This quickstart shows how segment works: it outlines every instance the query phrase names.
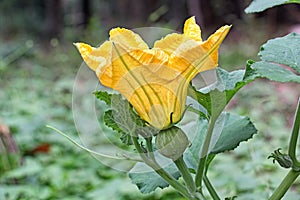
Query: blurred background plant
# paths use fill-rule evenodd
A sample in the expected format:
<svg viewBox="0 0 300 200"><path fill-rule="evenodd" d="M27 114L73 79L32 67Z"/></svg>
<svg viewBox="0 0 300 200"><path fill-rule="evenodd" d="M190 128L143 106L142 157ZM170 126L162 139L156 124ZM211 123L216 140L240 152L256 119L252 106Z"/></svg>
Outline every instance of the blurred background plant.
<svg viewBox="0 0 300 200"><path fill-rule="evenodd" d="M74 137L78 137L72 117L72 90L74 79L81 63L81 58L71 43L82 40L95 46L107 38L108 32L112 27L120 26L130 28L146 26L157 26L178 30L182 29L181 25L188 16L194 15L201 26L204 37L223 24L233 24L232 30L221 48L219 65L227 70L243 68L247 59L257 59L256 55L260 47L267 39L282 36L292 31L300 31L300 5L286 5L268 10L258 14L245 14L244 9L251 1L185 0L148 0L142 1L122 0L55 0L43 1L1 0L0 5L0 114L0 157L0 199L10 200L15 199L115 199L119 200L142 199L183 199L170 189L143 196L127 177L125 173L110 169L51 130L45 127L46 124L52 124ZM277 168L267 157L277 146L286 147L300 89L299 84L288 83L283 84L260 80L249 85L234 98L228 108L240 114L249 115L260 131L247 145L242 143L234 152L228 152L214 161L209 175L222 196L239 194L238 199L261 199L267 197L278 184L285 172ZM284 199L300 199L299 180ZM12 151L8 146L8 136L16 148ZM119 140L117 136L111 139Z"/></svg>

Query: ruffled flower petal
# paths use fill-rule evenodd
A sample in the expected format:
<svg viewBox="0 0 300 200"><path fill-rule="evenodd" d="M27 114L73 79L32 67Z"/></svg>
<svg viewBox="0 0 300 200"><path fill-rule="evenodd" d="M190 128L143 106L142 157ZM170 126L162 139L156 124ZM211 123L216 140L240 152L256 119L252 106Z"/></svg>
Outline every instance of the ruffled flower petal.
<svg viewBox="0 0 300 200"><path fill-rule="evenodd" d="M185 22L183 34L172 33L155 42L154 46L151 50L140 36L129 30L122 28L115 28L110 31L110 40L105 42L100 47L95 48L83 43L74 43L84 60L91 69L95 71L99 79L102 84L119 92L129 101L141 118L157 129L164 129L180 120L184 112L189 82L200 72L207 70L214 69L218 63L218 48L230 29L230 26L223 26L206 40L208 41L202 41L200 28L196 23L193 16Z"/></svg>
<svg viewBox="0 0 300 200"><path fill-rule="evenodd" d="M161 39L155 42L153 48L156 49L154 48L160 49L164 51L168 54L170 55L182 44L188 40L190 39L182 34L172 33Z"/></svg>
<svg viewBox="0 0 300 200"><path fill-rule="evenodd" d="M223 41L227 35L231 27L232 26L225 25L220 28L205 41L202 46L206 49L211 52L210 58L217 64L218 62L218 49Z"/></svg>
<svg viewBox="0 0 300 200"><path fill-rule="evenodd" d="M119 55L119 59L113 60L111 67L112 67L114 83L112 87L114 90L118 91L130 102L141 117L150 124L158 129L162 129L168 127L173 119L169 117L174 114L174 122L179 120L183 109L184 109L185 102L179 102L177 94L178 94L177 88L178 84L178 72L168 66L168 55L163 52L163 51L155 49L149 50L132 50ZM115 45L116 51L118 53L122 47Z"/></svg>
<svg viewBox="0 0 300 200"><path fill-rule="evenodd" d="M193 17L191 17L185 21L183 32L184 35L198 42L202 42L201 34L201 30L199 26L196 23L194 15Z"/></svg>
<svg viewBox="0 0 300 200"><path fill-rule="evenodd" d="M115 28L109 31L110 38L110 41L117 43L119 43L123 48L128 49L149 49L148 45L147 45L139 35L130 30L123 28Z"/></svg>
<svg viewBox="0 0 300 200"><path fill-rule="evenodd" d="M77 48L82 56L87 65L94 71L96 71L96 73L100 80L102 84L108 87L111 87L113 74L111 68L110 69L112 58L112 50L113 46L111 42L109 41L105 41L100 47L96 48L95 48L83 43L74 43L74 44Z"/></svg>

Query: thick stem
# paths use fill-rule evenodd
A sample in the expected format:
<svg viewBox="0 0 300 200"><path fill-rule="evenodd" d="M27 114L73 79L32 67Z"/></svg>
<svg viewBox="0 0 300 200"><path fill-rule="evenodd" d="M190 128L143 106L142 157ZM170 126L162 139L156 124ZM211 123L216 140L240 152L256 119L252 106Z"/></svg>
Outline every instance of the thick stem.
<svg viewBox="0 0 300 200"><path fill-rule="evenodd" d="M205 174L203 178L205 185L210 194L213 199L214 200L221 200L221 199L218 195L216 191L211 183L208 178L206 174Z"/></svg>
<svg viewBox="0 0 300 200"><path fill-rule="evenodd" d="M141 157L145 163L146 164L152 168L158 174L170 185L176 190L180 193L185 197L190 200L198 200L195 198L191 197L189 193L185 187L181 184L172 176L162 168L158 164L155 160L153 160L149 159L143 151L138 141L137 137L132 136L132 140L135 147Z"/></svg>
<svg viewBox="0 0 300 200"><path fill-rule="evenodd" d="M176 160L174 162L175 164L179 170L185 182L189 192L192 194L194 194L196 192L196 188L193 178L190 173L188 168L185 163L183 159L183 156L181 156Z"/></svg>
<svg viewBox="0 0 300 200"><path fill-rule="evenodd" d="M283 179L281 183L276 189L272 195L269 199L270 200L280 200L291 186L296 179L300 174L300 172L297 172L292 169L291 169L284 179Z"/></svg>
<svg viewBox="0 0 300 200"><path fill-rule="evenodd" d="M171 176L164 170L162 168L160 169L155 169L156 173L158 174L170 185L178 192L182 194L182 195L190 200L197 200L197 199L191 196L184 186L183 186ZM154 169L153 166L152 168ZM157 167L156 165L155 167Z"/></svg>
<svg viewBox="0 0 300 200"><path fill-rule="evenodd" d="M208 127L203 145L201 151L200 155L200 159L195 179L196 187L199 188L200 191L202 187L202 182L205 170L207 156L211 139L215 123L217 119L217 117L212 116L209 121Z"/></svg>
<svg viewBox="0 0 300 200"><path fill-rule="evenodd" d="M298 106L295 115L294 125L293 128L292 133L289 144L289 148L288 153L292 160L295 167L300 168L300 163L297 159L296 154L296 150L299 133L300 125L300 97L298 101Z"/></svg>

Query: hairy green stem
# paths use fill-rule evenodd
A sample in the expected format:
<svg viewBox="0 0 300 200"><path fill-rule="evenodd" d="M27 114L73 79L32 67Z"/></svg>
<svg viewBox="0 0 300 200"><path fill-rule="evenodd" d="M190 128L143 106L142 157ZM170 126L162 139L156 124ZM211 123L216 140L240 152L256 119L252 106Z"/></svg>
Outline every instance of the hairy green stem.
<svg viewBox="0 0 300 200"><path fill-rule="evenodd" d="M196 187L201 191L202 186L202 182L205 171L206 161L210 143L212 136L213 131L215 123L217 119L217 117L216 116L212 116L209 121L208 127L203 145L201 151L200 155L200 159L195 179Z"/></svg>
<svg viewBox="0 0 300 200"><path fill-rule="evenodd" d="M289 144L288 154L291 158L293 162L294 167L300 168L300 163L297 159L296 154L296 150L299 133L300 125L300 99L299 97L297 109L295 115L294 124L293 128L292 133Z"/></svg>
<svg viewBox="0 0 300 200"><path fill-rule="evenodd" d="M107 155L102 153L97 152L85 147L82 145L78 143L73 139L65 133L54 127L49 125L46 125L46 127L51 129L55 131L59 134L61 135L74 144L78 147L94 155L96 155L102 157L111 159L124 160L130 160L140 162L142 162L143 161L139 158L133 157L125 154L121 154L120 157L116 156Z"/></svg>
<svg viewBox="0 0 300 200"><path fill-rule="evenodd" d="M291 186L296 179L300 174L300 172L297 172L292 169L291 169L284 179L283 179L281 183L276 189L272 195L269 199L270 200L280 200Z"/></svg>
<svg viewBox="0 0 300 200"><path fill-rule="evenodd" d="M206 187L210 194L213 199L214 200L221 200L221 199L218 195L216 191L211 183L208 178L206 174L204 174L203 180Z"/></svg>
<svg viewBox="0 0 300 200"><path fill-rule="evenodd" d="M144 163L151 167L155 172L161 176L164 180L176 190L180 193L185 197L190 200L197 200L197 199L192 197L184 186L181 184L172 176L162 168L159 165L156 161L148 158L143 150L140 145L137 138L138 137L132 136L132 140L135 147L142 159L143 159Z"/></svg>
<svg viewBox="0 0 300 200"><path fill-rule="evenodd" d="M185 182L189 192L192 194L194 194L196 191L196 187L193 178L190 173L188 168L185 163L183 159L183 156L181 156L176 160L174 162L175 164L179 170Z"/></svg>

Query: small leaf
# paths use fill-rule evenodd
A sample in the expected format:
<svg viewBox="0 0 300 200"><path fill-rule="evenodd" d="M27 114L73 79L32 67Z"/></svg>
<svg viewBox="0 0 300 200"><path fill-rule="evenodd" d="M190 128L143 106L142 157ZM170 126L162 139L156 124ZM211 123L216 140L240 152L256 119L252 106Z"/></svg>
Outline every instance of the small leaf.
<svg viewBox="0 0 300 200"><path fill-rule="evenodd" d="M246 13L251 13L260 12L272 7L285 4L292 3L300 3L300 1L298 0L253 0L251 3L245 10Z"/></svg>
<svg viewBox="0 0 300 200"><path fill-rule="evenodd" d="M259 78L259 74L257 74L257 72L251 68L251 65L255 63L256 62L252 60L248 60L246 66L246 70L243 80L245 82L250 82L256 79L257 78Z"/></svg>
<svg viewBox="0 0 300 200"><path fill-rule="evenodd" d="M107 126L113 129L113 130L123 134L124 132L118 125L115 121L114 118L114 112L113 110L109 110L105 112L104 115L104 121Z"/></svg>
<svg viewBox="0 0 300 200"><path fill-rule="evenodd" d="M132 145L133 143L130 135L128 134L122 134L120 138L121 142L127 145Z"/></svg>
<svg viewBox="0 0 300 200"><path fill-rule="evenodd" d="M131 134L134 134L143 127L145 126L145 125L144 121L140 119L140 118L128 101L122 98L122 95L118 94L109 94L106 92L100 91L98 91L94 93L97 98L105 102L106 104L111 106L111 109L105 112L104 117L104 121L106 125L107 126L111 128L115 131L121 134L120 138L122 142L128 145L132 144L131 138Z"/></svg>
<svg viewBox="0 0 300 200"><path fill-rule="evenodd" d="M218 68L217 70L218 80L216 84L211 86L211 87L204 90L205 93L205 90L209 89L210 91L215 88L219 89L221 91L234 89L237 83L242 81L245 73L245 70L235 70L231 72L227 72L227 71L221 68Z"/></svg>
<svg viewBox="0 0 300 200"><path fill-rule="evenodd" d="M149 193L153 191L157 188L162 188L162 189L169 186L169 184L161 177L154 171L143 163L137 163L132 169L129 173L129 176L132 182L132 183L136 184L139 189L142 193ZM180 178L180 173L177 169L175 165L176 164L172 164L164 168L165 172L166 171L176 179ZM142 170L145 172L138 172L136 171L141 171Z"/></svg>

